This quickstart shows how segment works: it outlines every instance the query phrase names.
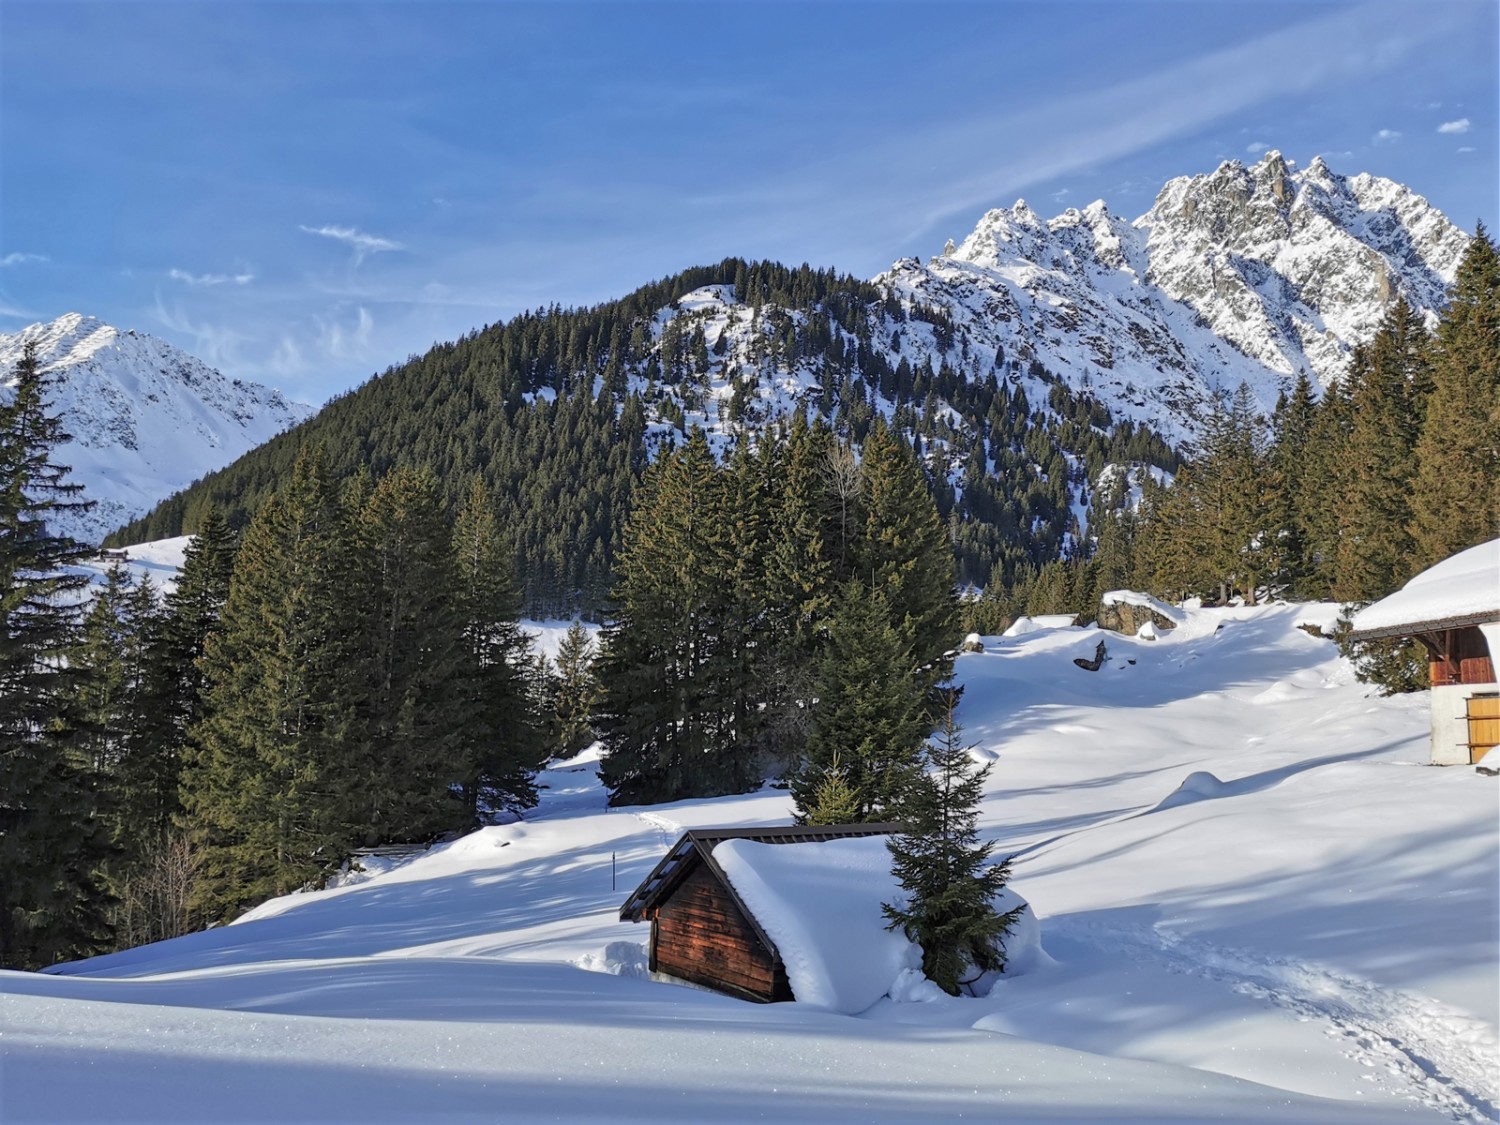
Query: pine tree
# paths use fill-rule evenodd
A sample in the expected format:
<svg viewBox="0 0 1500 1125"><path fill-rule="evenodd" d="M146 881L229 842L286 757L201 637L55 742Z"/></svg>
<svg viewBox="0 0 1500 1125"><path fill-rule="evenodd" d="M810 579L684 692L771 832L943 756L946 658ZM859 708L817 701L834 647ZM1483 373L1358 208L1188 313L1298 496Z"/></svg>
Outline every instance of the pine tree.
<svg viewBox="0 0 1500 1125"><path fill-rule="evenodd" d="M912 667L908 641L894 628L884 594L851 580L842 590L818 670L817 695L803 769L791 780L799 820L805 821L817 804L817 791L836 761L855 796L853 821L883 821L895 814L917 768L918 756L926 728L926 675Z"/></svg>
<svg viewBox="0 0 1500 1125"><path fill-rule="evenodd" d="M615 619L606 630L599 664L602 698L596 723L605 747L601 775L615 803L654 802L743 790L750 772L733 741L733 711L725 706L720 635L733 591L725 588L730 567L724 556L725 483L701 430L695 429L684 447L662 457L650 470L629 523L619 561Z"/></svg>
<svg viewBox="0 0 1500 1125"><path fill-rule="evenodd" d="M1411 494L1412 570L1419 570L1500 533L1500 253L1481 223L1459 268L1437 331L1431 374L1432 390L1416 450L1417 468Z"/></svg>
<svg viewBox="0 0 1500 1125"><path fill-rule="evenodd" d="M230 918L246 905L315 882L337 867L362 829L353 818L365 812L349 766L364 767L366 739L359 713L365 688L363 635L358 610L368 592L357 586L349 525L316 452L303 451L284 490L272 496L245 531L219 626L209 635L204 655L203 719L188 735L193 754L184 771L183 804L204 864L197 906L210 921Z"/></svg>
<svg viewBox="0 0 1500 1125"><path fill-rule="evenodd" d="M367 591L362 613L364 690L361 714L367 756L365 768L352 770L343 787L353 803L350 823L363 825L365 844L428 839L467 826L461 802L449 798L464 769L459 741L459 675L464 655L461 639L464 624L450 527L444 513L438 482L430 470L397 468L378 482L357 517L354 540ZM356 797L351 791L357 784L365 790Z"/></svg>
<svg viewBox="0 0 1500 1125"><path fill-rule="evenodd" d="M203 718L204 673L201 663L208 636L218 625L228 593L238 540L216 506L209 506L184 552L184 560L174 588L166 595L158 623L148 643L149 670L148 703L142 718L143 728L129 765L132 808L139 824L158 835L165 834L181 814L180 787L188 734Z"/></svg>
<svg viewBox="0 0 1500 1125"><path fill-rule="evenodd" d="M87 555L88 549L49 528L48 519L88 507L66 478L67 467L52 461L53 450L67 438L57 417L46 412L47 380L39 370L34 343L27 345L15 369L13 399L0 408L0 873L0 967L35 968L105 949L109 941L104 870L113 853L98 787L70 712L82 672L70 661L78 639L80 594L88 579L67 568Z"/></svg>
<svg viewBox="0 0 1500 1125"><path fill-rule="evenodd" d="M590 719L596 703L598 688L593 669L595 649L591 636L580 621L574 620L560 643L555 661L556 679L553 695L557 751L560 756L571 757L592 744L596 738Z"/></svg>
<svg viewBox="0 0 1500 1125"><path fill-rule="evenodd" d="M1004 940L1024 906L1000 914L993 901L1009 880L1009 861L989 863L994 844L980 841L977 828L978 808L992 764L976 767L961 739L955 713L959 691L950 687L943 691L945 710L939 741L928 744L924 753L927 769L917 774L900 808L903 831L887 843L893 857L893 871L905 891L904 901L883 906L889 929L899 929L923 950L923 973L953 996L984 972L1004 970Z"/></svg>
<svg viewBox="0 0 1500 1125"><path fill-rule="evenodd" d="M861 582L880 592L891 612L893 624L906 639L913 666L921 669L928 685L936 684L950 670L943 654L956 645L957 610L952 549L917 460L905 443L878 418L864 444L860 463L862 524L856 551L856 573Z"/></svg>
<svg viewBox="0 0 1500 1125"><path fill-rule="evenodd" d="M1313 540L1314 530L1313 510L1320 501L1316 493L1326 482L1317 480L1310 472L1309 455L1317 414L1317 405L1310 381L1305 372L1300 372L1290 396L1282 395L1274 414L1269 462L1272 512L1270 525L1280 540L1280 568L1272 577L1273 585L1295 596L1316 597L1318 590L1314 576Z"/></svg>
<svg viewBox="0 0 1500 1125"><path fill-rule="evenodd" d="M527 667L530 660L530 638L519 625L519 600L515 588L513 554L499 527L492 497L481 481L473 482L452 530L464 661L456 687L460 719L457 730L466 818L472 824L482 823L487 816L504 811L518 813L535 805L538 795L532 778L547 756L546 740L528 696Z"/></svg>
<svg viewBox="0 0 1500 1125"><path fill-rule="evenodd" d="M1402 299L1398 299L1369 343L1356 348L1348 376L1353 426L1339 462L1341 514L1335 568L1337 597L1350 603L1380 598L1401 585L1413 572L1413 545L1409 529L1411 521L1411 480L1416 471L1416 444L1426 405L1425 387L1429 384L1428 336L1417 313Z"/></svg>
<svg viewBox="0 0 1500 1125"><path fill-rule="evenodd" d="M804 815L804 823L811 825L837 825L857 822L860 817L859 798L843 770L835 753L833 760L824 770L813 788L810 801Z"/></svg>

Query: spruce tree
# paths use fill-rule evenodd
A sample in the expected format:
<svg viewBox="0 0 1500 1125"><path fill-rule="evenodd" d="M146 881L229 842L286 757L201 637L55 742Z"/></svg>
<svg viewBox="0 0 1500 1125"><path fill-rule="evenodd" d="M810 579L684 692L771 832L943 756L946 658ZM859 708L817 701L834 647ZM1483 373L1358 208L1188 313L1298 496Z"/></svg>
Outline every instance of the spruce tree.
<svg viewBox="0 0 1500 1125"><path fill-rule="evenodd" d="M103 870L114 853L96 778L81 746L72 707L82 673L72 659L78 639L81 592L88 579L68 568L88 555L89 549L50 528L49 519L88 507L52 453L67 438L56 415L47 413L47 381L39 368L34 344L27 344L15 369L11 402L0 407L0 873L0 967L35 968L98 951L108 946L108 894Z"/></svg>
<svg viewBox="0 0 1500 1125"><path fill-rule="evenodd" d="M204 672L201 664L208 636L218 625L228 593L238 543L217 506L209 506L184 552L184 560L174 588L165 596L162 611L148 646L149 665L148 700L140 741L130 759L132 802L141 825L161 835L181 816L180 781L188 734L203 717Z"/></svg>
<svg viewBox="0 0 1500 1125"><path fill-rule="evenodd" d="M853 821L883 821L895 815L917 767L920 748L926 729L926 673L912 667L908 641L893 626L884 593L852 580L843 587L818 668L817 693L803 767L791 782L799 821L806 821L818 803L817 792L835 763L855 796Z"/></svg>
<svg viewBox="0 0 1500 1125"><path fill-rule="evenodd" d="M464 625L452 539L437 480L430 470L397 468L378 481L355 521L356 571L364 576L366 598L362 607L364 692L361 713L366 760L363 768L353 768L341 787L351 801L350 823L362 826L365 844L429 839L466 826L462 803L449 797L464 770L459 734L459 677L464 656L461 633Z"/></svg>
<svg viewBox="0 0 1500 1125"><path fill-rule="evenodd" d="M475 825L500 812L518 813L537 804L537 792L532 778L547 756L546 740L530 700L527 683L531 651L530 638L520 626L512 547L501 531L490 492L479 480L474 481L452 528L463 658L454 687L458 719L456 729L465 817Z"/></svg>
<svg viewBox="0 0 1500 1125"><path fill-rule="evenodd" d="M554 663L556 676L553 697L557 751L560 756L571 757L592 744L596 738L590 719L596 703L598 687L593 668L595 649L592 638L580 621L574 620L560 643Z"/></svg>
<svg viewBox="0 0 1500 1125"><path fill-rule="evenodd" d="M1500 380L1500 253L1480 223L1458 270L1437 330L1431 374L1432 390L1415 452L1417 468L1411 491L1411 533L1414 549L1411 570L1421 569L1500 533Z"/></svg>
<svg viewBox="0 0 1500 1125"><path fill-rule="evenodd" d="M1425 389L1429 383L1428 336L1417 313L1402 299L1398 299L1369 343L1356 348L1348 376L1353 425L1341 458L1339 541L1335 560L1336 594L1342 601L1363 602L1382 597L1401 585L1413 572L1413 545L1409 528L1411 521L1411 480L1416 470L1415 448L1426 404Z"/></svg>
<svg viewBox="0 0 1500 1125"><path fill-rule="evenodd" d="M860 464L862 525L856 548L856 577L881 594L892 615L892 623L906 639L913 667L920 668L929 687L945 677L951 664L943 655L956 645L957 611L952 550L918 460L902 439L878 419L864 442Z"/></svg>
<svg viewBox="0 0 1500 1125"><path fill-rule="evenodd" d="M227 920L253 902L315 882L336 868L363 830L352 820L367 811L352 772L367 765L365 732L359 715L366 685L361 611L365 592L356 586L349 525L317 452L303 451L284 490L273 495L245 531L219 626L209 634L204 655L203 718L187 737L193 752L184 770L183 811L205 863L197 907L209 921Z"/></svg>
<svg viewBox="0 0 1500 1125"><path fill-rule="evenodd" d="M994 844L980 840L977 828L978 808L992 763L977 767L962 742L955 714L959 691L950 687L942 692L945 709L938 740L927 744L924 754L926 769L915 776L899 810L904 830L887 843L893 857L893 871L905 891L904 901L883 906L889 929L899 929L922 948L924 974L953 996L984 972L1004 970L1005 961L1004 939L1024 907L1000 913L993 901L1009 880L1009 861L990 863Z"/></svg>

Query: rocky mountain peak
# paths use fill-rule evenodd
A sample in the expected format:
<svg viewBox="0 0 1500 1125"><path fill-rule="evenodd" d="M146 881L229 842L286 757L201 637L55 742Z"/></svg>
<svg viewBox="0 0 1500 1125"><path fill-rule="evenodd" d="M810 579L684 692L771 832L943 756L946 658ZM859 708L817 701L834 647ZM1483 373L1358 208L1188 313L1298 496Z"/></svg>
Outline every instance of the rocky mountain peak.
<svg viewBox="0 0 1500 1125"><path fill-rule="evenodd" d="M40 369L52 376L51 401L71 439L57 453L58 460L73 467L72 478L85 486L85 497L96 502L93 512L78 517L63 530L92 542L167 496L310 415L311 407L287 401L278 390L230 378L164 340L132 330L122 331L95 318L72 311L48 322L32 324L13 335L0 335L0 395L6 395L14 366L26 344L35 342Z"/></svg>

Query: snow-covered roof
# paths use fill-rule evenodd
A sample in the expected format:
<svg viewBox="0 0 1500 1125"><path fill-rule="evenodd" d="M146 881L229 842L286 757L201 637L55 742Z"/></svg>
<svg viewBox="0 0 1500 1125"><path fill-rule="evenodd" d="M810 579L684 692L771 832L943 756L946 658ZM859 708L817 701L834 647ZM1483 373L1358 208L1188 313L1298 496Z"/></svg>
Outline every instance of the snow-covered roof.
<svg viewBox="0 0 1500 1125"><path fill-rule="evenodd" d="M831 840L814 846L788 847L735 838L716 845L713 854L735 892L776 946L796 1000L851 1014L864 1011L885 995L905 969L921 966L921 954L903 934L887 930L881 904L895 901L902 891L893 874L885 836Z"/></svg>
<svg viewBox="0 0 1500 1125"><path fill-rule="evenodd" d="M1352 620L1353 636L1370 639L1500 621L1500 538L1467 549L1418 574L1398 591L1360 611Z"/></svg>

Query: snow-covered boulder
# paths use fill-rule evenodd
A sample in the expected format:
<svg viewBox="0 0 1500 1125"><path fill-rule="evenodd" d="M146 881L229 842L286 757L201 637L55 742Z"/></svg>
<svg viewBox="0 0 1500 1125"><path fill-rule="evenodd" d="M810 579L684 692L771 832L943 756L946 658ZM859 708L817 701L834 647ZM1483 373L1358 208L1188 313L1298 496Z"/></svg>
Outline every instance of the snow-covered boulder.
<svg viewBox="0 0 1500 1125"><path fill-rule="evenodd" d="M1128 635L1139 635L1144 626L1151 625L1153 630L1145 639L1154 639L1159 632L1172 630L1184 621L1181 611L1145 593L1126 590L1115 590L1103 595L1095 620L1100 628Z"/></svg>

